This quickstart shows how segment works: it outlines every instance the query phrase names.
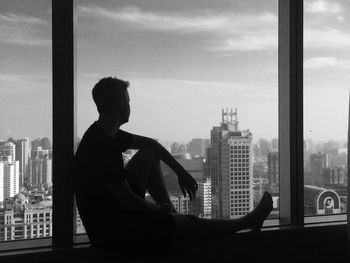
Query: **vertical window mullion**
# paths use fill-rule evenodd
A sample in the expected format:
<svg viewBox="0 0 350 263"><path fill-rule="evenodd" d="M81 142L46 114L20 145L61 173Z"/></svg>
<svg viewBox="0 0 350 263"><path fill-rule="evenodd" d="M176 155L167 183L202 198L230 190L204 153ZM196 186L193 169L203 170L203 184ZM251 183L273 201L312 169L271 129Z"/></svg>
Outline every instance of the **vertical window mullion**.
<svg viewBox="0 0 350 263"><path fill-rule="evenodd" d="M279 129L280 181L280 215L281 223L296 225L303 225L304 221L304 193L303 138L303 0L279 0L279 49L278 53L279 83Z"/></svg>
<svg viewBox="0 0 350 263"><path fill-rule="evenodd" d="M73 166L75 131L76 131L74 122L75 110L74 95L75 91L74 78L74 38L73 1L65 0L52 0L52 18L53 82L53 181L53 246L72 246L73 238Z"/></svg>

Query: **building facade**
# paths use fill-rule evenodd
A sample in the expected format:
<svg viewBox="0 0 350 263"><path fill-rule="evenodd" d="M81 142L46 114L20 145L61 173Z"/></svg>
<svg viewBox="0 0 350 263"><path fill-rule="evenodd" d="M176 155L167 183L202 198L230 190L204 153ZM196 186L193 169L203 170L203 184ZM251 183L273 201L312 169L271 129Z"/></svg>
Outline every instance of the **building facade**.
<svg viewBox="0 0 350 263"><path fill-rule="evenodd" d="M185 197L180 195L171 195L170 198L172 204L178 213L179 214L191 214L192 212L191 206L191 202L189 197Z"/></svg>
<svg viewBox="0 0 350 263"><path fill-rule="evenodd" d="M202 217L207 218L211 218L212 210L212 206L211 179L206 177L205 181L198 182L198 186L197 199L199 199L199 216Z"/></svg>
<svg viewBox="0 0 350 263"><path fill-rule="evenodd" d="M25 239L49 237L52 236L52 201L36 203L32 204L27 197L22 194L18 194L12 199L6 200L4 207L0 211L0 241L20 240Z"/></svg>
<svg viewBox="0 0 350 263"><path fill-rule="evenodd" d="M15 196L19 191L19 161L14 161L11 156L2 156L2 160L0 161L1 167L0 172L0 188L2 184L3 194L0 198L1 200L0 202L4 201L6 198L10 198Z"/></svg>
<svg viewBox="0 0 350 263"><path fill-rule="evenodd" d="M269 152L267 157L268 169L268 178L269 182L268 183L270 192L277 193L279 192L279 153L277 152Z"/></svg>
<svg viewBox="0 0 350 263"><path fill-rule="evenodd" d="M253 177L252 154L252 133L248 130L238 130L237 109L235 112L226 110L222 110L222 121L220 126L213 127L211 131L211 146L208 152L209 155L208 160L209 171L212 184L212 214L213 218L238 218L243 216L253 209Z"/></svg>

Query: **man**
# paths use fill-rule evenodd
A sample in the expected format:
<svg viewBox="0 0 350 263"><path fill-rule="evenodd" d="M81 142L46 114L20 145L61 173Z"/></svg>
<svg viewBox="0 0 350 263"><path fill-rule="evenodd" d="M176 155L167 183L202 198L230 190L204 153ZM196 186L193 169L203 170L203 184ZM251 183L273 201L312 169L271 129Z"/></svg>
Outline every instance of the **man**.
<svg viewBox="0 0 350 263"><path fill-rule="evenodd" d="M192 201L195 197L198 187L197 183L187 171L174 159L170 153L155 140L150 138L128 133L119 128L129 121L130 109L128 89L129 83L116 78L108 77L100 80L93 88L92 95L99 114L98 120L91 125L82 138L75 157L76 163L76 196L78 209L88 235L94 246L114 249L117 242L122 242L124 246L136 252L145 247L147 252L153 249L160 253L168 251L171 245L171 241L177 238L186 238L192 235L203 235L207 236L233 233L243 229L250 229L259 230L266 218L272 210L272 198L266 191L258 205L250 214L238 219L231 220L217 219L204 219L191 215L183 215L177 214L171 203L164 181L160 161L165 162L177 175L180 188L185 196L188 195ZM124 168L122 152L128 149L139 149ZM151 195L155 203L146 201L145 196L146 191Z"/></svg>

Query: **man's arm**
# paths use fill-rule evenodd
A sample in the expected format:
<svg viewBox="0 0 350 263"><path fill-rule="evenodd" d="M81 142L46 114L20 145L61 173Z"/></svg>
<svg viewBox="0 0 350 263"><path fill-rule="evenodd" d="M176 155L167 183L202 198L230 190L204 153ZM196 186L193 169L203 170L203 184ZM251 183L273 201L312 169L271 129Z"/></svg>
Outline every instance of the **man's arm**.
<svg viewBox="0 0 350 263"><path fill-rule="evenodd" d="M141 136L132 134L133 137L131 147L133 149L141 149L148 148L154 151L158 158L168 165L173 171L177 174L180 187L184 195L188 194L191 200L195 197L196 192L198 188L198 184L193 178L175 159L160 143L155 140L148 137Z"/></svg>

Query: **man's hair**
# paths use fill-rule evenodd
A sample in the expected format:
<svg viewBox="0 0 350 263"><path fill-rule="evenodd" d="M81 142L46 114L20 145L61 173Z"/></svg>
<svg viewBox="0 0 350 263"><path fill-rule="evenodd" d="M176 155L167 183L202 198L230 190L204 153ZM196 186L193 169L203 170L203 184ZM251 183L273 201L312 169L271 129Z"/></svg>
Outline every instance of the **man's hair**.
<svg viewBox="0 0 350 263"><path fill-rule="evenodd" d="M99 80L92 90L92 96L95 103L97 107L99 114L104 109L116 104L121 105L122 100L124 97L130 82L119 79L115 77L106 77ZM116 100L117 97L117 102Z"/></svg>

